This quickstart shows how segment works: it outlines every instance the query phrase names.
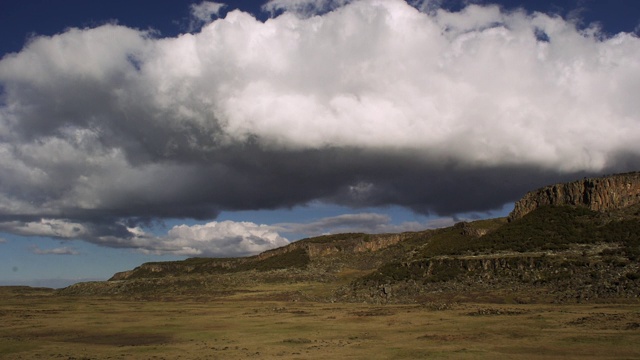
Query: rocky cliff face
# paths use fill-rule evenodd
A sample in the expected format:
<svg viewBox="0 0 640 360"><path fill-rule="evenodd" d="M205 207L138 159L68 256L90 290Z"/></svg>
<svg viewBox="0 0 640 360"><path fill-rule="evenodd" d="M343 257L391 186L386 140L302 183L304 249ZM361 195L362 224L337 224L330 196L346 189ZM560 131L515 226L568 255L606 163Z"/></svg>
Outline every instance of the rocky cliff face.
<svg viewBox="0 0 640 360"><path fill-rule="evenodd" d="M295 242L283 247L266 251L256 256L256 260L264 260L276 256L284 254L301 249L303 249L311 259L320 258L340 253L352 254L370 251L374 252L389 247L409 238L415 236L415 233L401 233L399 234L372 234L374 235L359 234L343 239L319 243L304 241Z"/></svg>
<svg viewBox="0 0 640 360"><path fill-rule="evenodd" d="M405 263L394 273L383 276L372 275L358 280L338 291L336 295L344 300L359 302L406 302L411 299L415 302L424 302L434 298L452 298L476 301L484 301L497 294L504 299L517 302L579 302L599 299L604 302L608 299L638 299L640 284L637 280L639 268L638 263L613 256L602 256L602 247L595 246L585 250L589 255L574 251L559 252L552 254L543 253L503 254L480 256L446 256Z"/></svg>
<svg viewBox="0 0 640 360"><path fill-rule="evenodd" d="M402 233L398 234L376 234L372 235L362 234L354 234L337 238L331 238L324 242L315 242L302 240L280 248L269 250L254 256L242 258L203 259L201 262L194 259L183 261L146 263L134 269L117 273L108 280L113 281L127 280L137 278L155 278L165 276L176 276L200 273L217 273L234 272L273 258L285 256L294 252L304 252L312 260L343 254L350 255L367 252L375 252L389 247L414 236L417 233Z"/></svg>
<svg viewBox="0 0 640 360"><path fill-rule="evenodd" d="M640 171L631 173L620 174L598 178L586 178L582 180L566 183L547 186L528 193L516 203L514 209L509 216L509 221L517 219L542 206L549 205L565 205L586 207L592 210L601 212L615 210L640 203Z"/></svg>
<svg viewBox="0 0 640 360"><path fill-rule="evenodd" d="M334 254L341 253L355 254L365 252L375 252L396 244L413 236L415 236L414 233L403 233L399 234L386 234L368 235L364 238L358 239L351 239L347 241L329 243L329 244L308 243L307 251L311 259L317 258Z"/></svg>

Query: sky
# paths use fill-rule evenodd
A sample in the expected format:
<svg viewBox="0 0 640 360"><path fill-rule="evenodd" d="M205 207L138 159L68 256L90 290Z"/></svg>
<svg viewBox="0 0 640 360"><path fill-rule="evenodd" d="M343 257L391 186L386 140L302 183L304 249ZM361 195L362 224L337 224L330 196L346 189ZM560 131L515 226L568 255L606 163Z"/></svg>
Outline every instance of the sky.
<svg viewBox="0 0 640 360"><path fill-rule="evenodd" d="M0 285L18 284L59 287L79 281L101 280L149 261L178 260L196 256L222 257L251 255L310 236L353 231L372 233L412 231L445 226L464 220L505 216L524 193L548 184L611 173L640 170L640 3L634 0L494 1L428 0L290 0L209 2L169 1L3 0L0 4Z"/></svg>

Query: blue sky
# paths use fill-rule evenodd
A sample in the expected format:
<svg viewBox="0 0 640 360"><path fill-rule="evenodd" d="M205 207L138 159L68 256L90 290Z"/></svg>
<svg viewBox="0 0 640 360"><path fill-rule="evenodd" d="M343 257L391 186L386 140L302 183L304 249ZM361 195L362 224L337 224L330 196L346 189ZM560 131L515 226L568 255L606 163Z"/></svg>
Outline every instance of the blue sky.
<svg viewBox="0 0 640 360"><path fill-rule="evenodd" d="M128 1L5 1L0 7L0 283L57 286L88 279L104 279L148 261L176 260L192 256L245 256L309 236L348 231L379 232L409 231L448 225L460 220L507 215L512 205L525 191L559 181L640 168L640 106L635 98L640 90L640 5L635 1L528 1L278 0L260 2Z"/></svg>

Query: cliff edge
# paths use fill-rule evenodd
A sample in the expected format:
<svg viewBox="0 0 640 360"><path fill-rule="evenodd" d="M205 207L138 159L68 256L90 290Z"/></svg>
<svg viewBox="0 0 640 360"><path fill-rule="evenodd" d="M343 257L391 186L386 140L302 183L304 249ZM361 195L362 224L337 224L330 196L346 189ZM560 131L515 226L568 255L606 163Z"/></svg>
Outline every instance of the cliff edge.
<svg viewBox="0 0 640 360"><path fill-rule="evenodd" d="M520 218L543 205L558 205L581 206L596 211L602 212L620 209L640 203L640 171L595 178L586 178L577 181L547 186L528 193L516 203L508 218L509 222Z"/></svg>

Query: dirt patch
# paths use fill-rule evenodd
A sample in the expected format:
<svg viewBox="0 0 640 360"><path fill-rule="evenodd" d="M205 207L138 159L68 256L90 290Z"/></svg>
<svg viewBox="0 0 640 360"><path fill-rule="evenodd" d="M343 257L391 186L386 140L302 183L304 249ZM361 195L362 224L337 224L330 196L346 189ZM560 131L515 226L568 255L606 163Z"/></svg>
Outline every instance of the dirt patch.
<svg viewBox="0 0 640 360"><path fill-rule="evenodd" d="M395 314L396 313L388 309L382 308L373 308L373 309L365 311L360 311L352 312L349 314L354 315L359 317L378 316L390 316Z"/></svg>
<svg viewBox="0 0 640 360"><path fill-rule="evenodd" d="M101 334L83 335L74 338L66 339L65 342L69 342L86 344L97 345L120 346L122 347L127 346L142 346L166 344L173 342L173 337L161 334L147 334L141 333L137 334L128 333L126 334Z"/></svg>
<svg viewBox="0 0 640 360"><path fill-rule="evenodd" d="M283 340L284 343L301 344L305 344L312 343L312 340L305 338L290 338L292 339L287 339Z"/></svg>
<svg viewBox="0 0 640 360"><path fill-rule="evenodd" d="M520 315L528 313L528 311L521 309L511 309L489 308L483 308L466 314L469 316L509 316Z"/></svg>
<svg viewBox="0 0 640 360"><path fill-rule="evenodd" d="M427 340L441 342L446 342L457 341L468 340L471 338L468 336L446 334L448 335L425 334L425 335L417 337L418 340Z"/></svg>
<svg viewBox="0 0 640 360"><path fill-rule="evenodd" d="M640 314L635 313L631 314L613 313L615 314L599 313L596 313L581 317L566 323L571 326L588 327L593 329L608 330L606 329L623 330L636 330L640 329Z"/></svg>

